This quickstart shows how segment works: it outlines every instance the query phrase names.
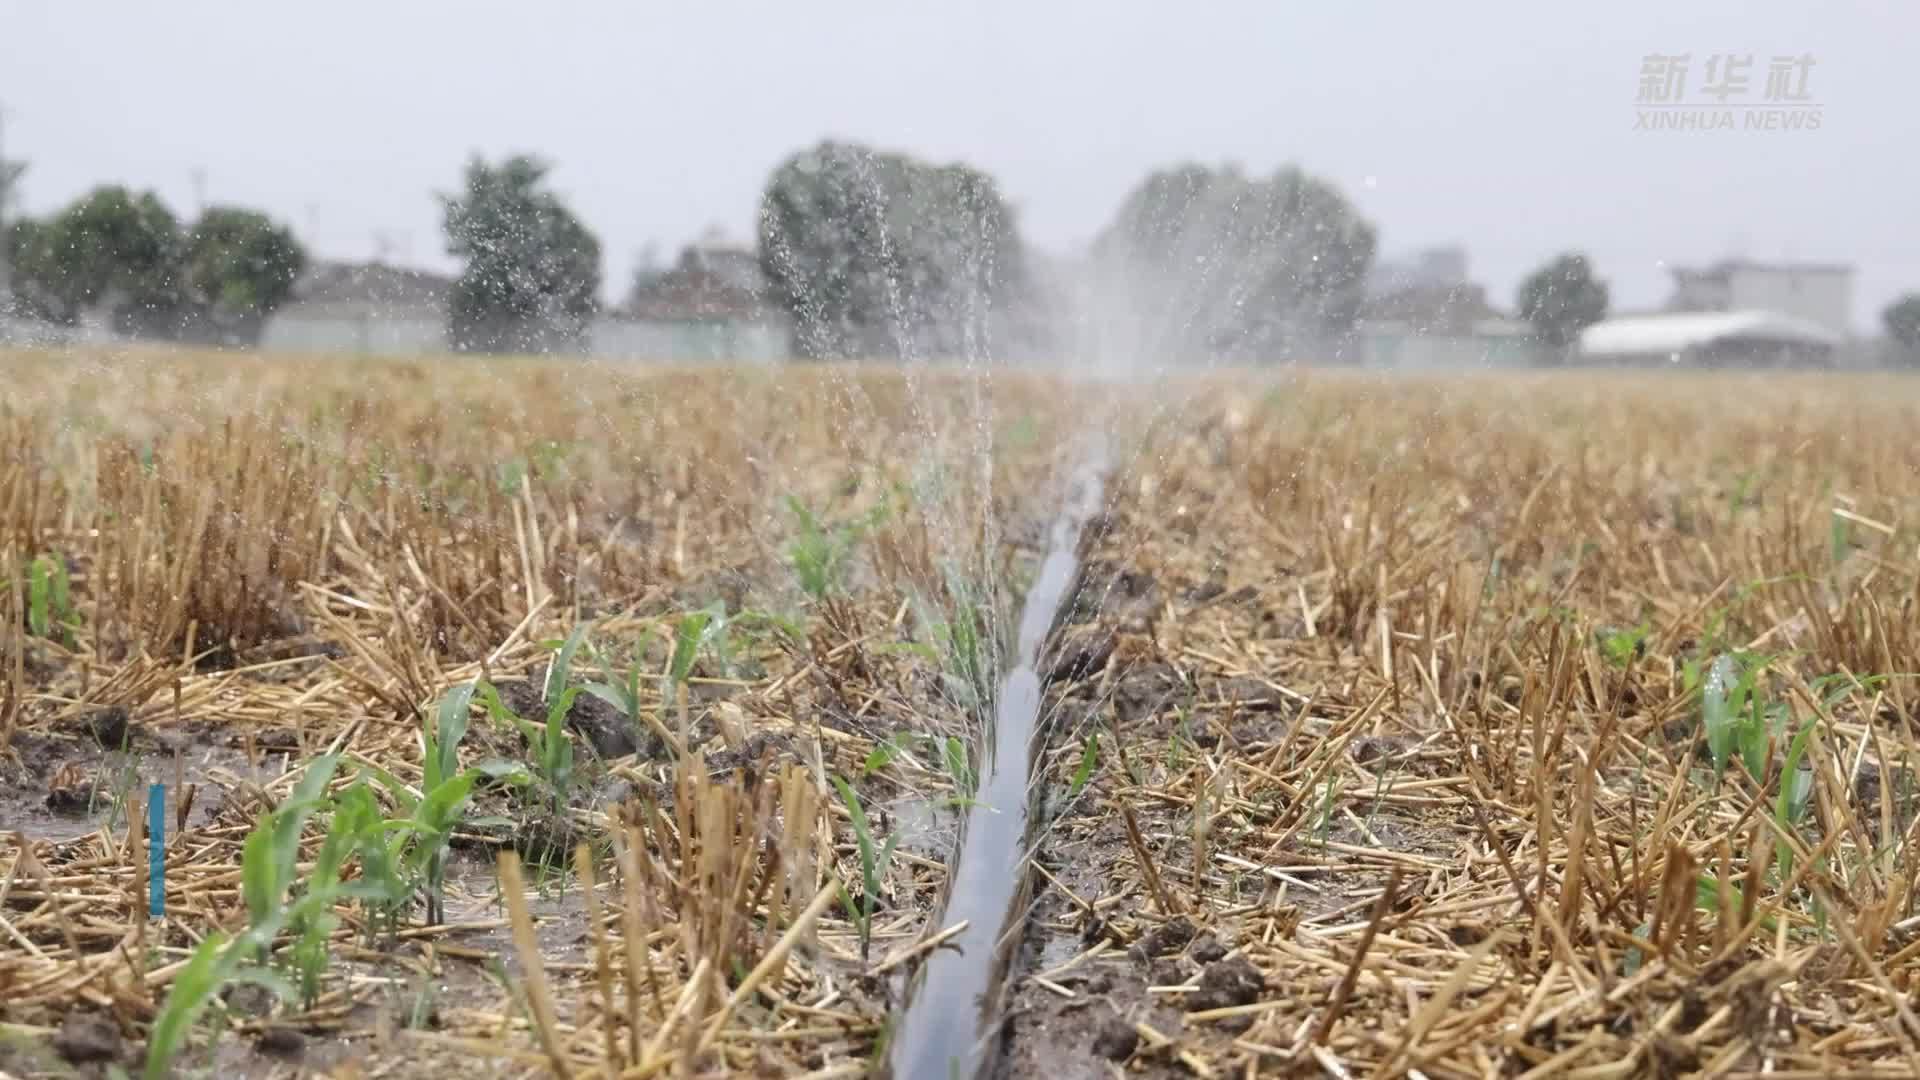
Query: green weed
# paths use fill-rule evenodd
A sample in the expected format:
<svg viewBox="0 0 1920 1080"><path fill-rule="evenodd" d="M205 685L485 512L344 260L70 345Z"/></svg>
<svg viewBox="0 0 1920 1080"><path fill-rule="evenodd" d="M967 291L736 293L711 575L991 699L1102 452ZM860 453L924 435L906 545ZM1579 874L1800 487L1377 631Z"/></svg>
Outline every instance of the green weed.
<svg viewBox="0 0 1920 1080"><path fill-rule="evenodd" d="M1607 628L1598 632L1597 636L1602 655L1610 666L1620 669L1627 668L1645 652L1645 643L1651 631L1651 624L1644 621L1630 629Z"/></svg>

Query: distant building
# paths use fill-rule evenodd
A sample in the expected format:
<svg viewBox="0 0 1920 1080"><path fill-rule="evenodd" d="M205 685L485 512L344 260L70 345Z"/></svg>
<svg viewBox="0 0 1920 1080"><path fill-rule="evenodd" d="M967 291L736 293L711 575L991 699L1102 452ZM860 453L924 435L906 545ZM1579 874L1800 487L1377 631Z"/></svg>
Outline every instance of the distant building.
<svg viewBox="0 0 1920 1080"><path fill-rule="evenodd" d="M1488 302L1485 287L1468 280L1467 256L1463 248L1432 248L1401 260L1380 264L1370 276L1355 334L1359 363L1370 368L1431 369L1527 366L1539 361L1541 352L1528 323L1505 316Z"/></svg>
<svg viewBox="0 0 1920 1080"><path fill-rule="evenodd" d="M1368 297L1362 304L1360 318L1376 325L1396 325L1410 332L1450 336L1470 335L1477 324L1499 316L1487 302L1484 286L1461 282L1447 285L1414 285Z"/></svg>
<svg viewBox="0 0 1920 1080"><path fill-rule="evenodd" d="M452 279L428 272L375 262L366 264L318 263L295 283L293 298L268 318L261 341L262 349L295 352L348 352L369 355L415 355L447 352L448 305Z"/></svg>
<svg viewBox="0 0 1920 1080"><path fill-rule="evenodd" d="M83 311L76 325L68 326L31 317L17 308L9 310L6 298L0 298L0 345L43 348L109 344L119 340L106 313L96 308Z"/></svg>
<svg viewBox="0 0 1920 1080"><path fill-rule="evenodd" d="M1464 248L1457 246L1444 246L1420 250L1399 258L1378 261L1370 268L1365 289L1368 298L1382 297L1410 290L1426 291L1445 290L1468 286L1468 257Z"/></svg>
<svg viewBox="0 0 1920 1080"><path fill-rule="evenodd" d="M672 269L642 271L624 306L594 323L591 353L601 358L668 361L767 362L787 358L788 326L784 313L768 297L756 252L728 245L712 232L702 242L686 247Z"/></svg>
<svg viewBox="0 0 1920 1080"><path fill-rule="evenodd" d="M1716 312L1763 311L1774 312L1815 323L1843 337L1850 333L1854 268L1841 264L1815 263L1763 263L1742 259L1724 259L1705 269L1674 268L1674 291L1666 307L1673 312Z"/></svg>
<svg viewBox="0 0 1920 1080"><path fill-rule="evenodd" d="M764 299L757 258L751 251L711 243L689 247L671 269L644 273L624 308L594 318L582 352L599 358L665 361L772 361L786 358L788 337L784 318ZM261 348L278 351L414 356L449 353L449 302L453 281L445 275L375 263L319 263L296 283L293 298L267 320Z"/></svg>
<svg viewBox="0 0 1920 1080"><path fill-rule="evenodd" d="M1589 327L1580 336L1578 354L1586 362L1638 366L1743 367L1753 368L1832 367L1843 335L1810 320L1763 310L1721 312L1673 312L1611 318Z"/></svg>

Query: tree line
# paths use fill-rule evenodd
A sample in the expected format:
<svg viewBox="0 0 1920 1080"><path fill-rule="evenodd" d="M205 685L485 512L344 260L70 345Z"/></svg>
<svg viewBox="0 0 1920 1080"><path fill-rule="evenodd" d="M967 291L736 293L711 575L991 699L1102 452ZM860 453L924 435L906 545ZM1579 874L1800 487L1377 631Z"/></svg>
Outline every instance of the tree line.
<svg viewBox="0 0 1920 1080"><path fill-rule="evenodd" d="M934 163L849 142L829 140L791 154L774 169L761 194L755 244L767 301L790 317L795 355L810 358L975 354L1018 342L1042 347L1071 298L1036 268L1014 211L992 176L965 163ZM1085 271L1100 295L1098 318L1124 321L1135 346L1157 353L1255 357L1341 339L1363 313L1379 233L1335 184L1292 165L1253 177L1236 168L1188 164L1154 171L1135 186L1091 246ZM31 317L72 325L88 310L105 309L117 330L146 337L238 343L256 342L264 319L289 299L309 257L289 228L254 209L214 206L186 225L155 194L110 185L97 188L46 219L12 220L3 237L18 307ZM550 163L529 154L468 160L458 190L438 194L447 251L462 264L449 296L449 341L460 351L533 352L576 348L598 310L602 281L600 241L550 185ZM1609 309L1609 289L1585 255L1572 251L1551 259L1521 282L1514 307L1542 344L1565 350ZM1883 317L1891 340L1920 354L1920 294L1890 305ZM0 207L21 166L0 162Z"/></svg>
<svg viewBox="0 0 1920 1080"><path fill-rule="evenodd" d="M1071 300L1037 270L1012 207L992 176L965 163L934 163L849 142L829 140L791 154L774 169L763 190L757 216L756 252L767 301L789 317L794 355L810 359L974 355L1017 344L1044 347L1060 305ZM1256 354L1291 339L1346 333L1359 313L1377 232L1334 185L1290 166L1264 178L1190 165L1153 173L1131 194L1094 246L1093 258L1114 290L1162 307L1151 345L1165 353L1196 350ZM496 163L469 161L463 191L442 197L450 251L465 261L454 295L453 337L460 347L520 349L553 344L583 333L600 286L597 242L546 183L546 162L517 155Z"/></svg>
<svg viewBox="0 0 1920 1080"><path fill-rule="evenodd" d="M136 193L123 186L104 184L49 217L9 219L2 236L17 313L60 325L76 325L88 311L105 310L115 331L131 336L210 343L249 343L257 341L264 318L287 299L308 257L290 229L256 210L227 206L211 206L187 225L152 191ZM17 166L2 171L10 181L22 171Z"/></svg>

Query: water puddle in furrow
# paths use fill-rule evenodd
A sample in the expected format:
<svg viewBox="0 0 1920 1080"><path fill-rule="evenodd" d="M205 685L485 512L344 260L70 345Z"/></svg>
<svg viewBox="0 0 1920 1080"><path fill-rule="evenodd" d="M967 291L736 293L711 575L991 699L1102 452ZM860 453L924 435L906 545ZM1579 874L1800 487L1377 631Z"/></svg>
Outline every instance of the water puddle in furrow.
<svg viewBox="0 0 1920 1080"><path fill-rule="evenodd" d="M934 925L945 928L965 920L967 929L930 955L907 988L907 1004L891 1037L887 1073L896 1080L951 1080L976 1077L991 1063L1009 964L1017 950L1031 876L1026 861L1032 768L1036 759L1043 686L1036 670L1042 649L1079 575L1077 552L1083 527L1102 507L1109 452L1103 440L1087 448L1072 479L1065 505L1052 526L1048 553L1023 602L1014 664L998 688L991 742L980 785L965 822L957 865L953 868L944 908Z"/></svg>

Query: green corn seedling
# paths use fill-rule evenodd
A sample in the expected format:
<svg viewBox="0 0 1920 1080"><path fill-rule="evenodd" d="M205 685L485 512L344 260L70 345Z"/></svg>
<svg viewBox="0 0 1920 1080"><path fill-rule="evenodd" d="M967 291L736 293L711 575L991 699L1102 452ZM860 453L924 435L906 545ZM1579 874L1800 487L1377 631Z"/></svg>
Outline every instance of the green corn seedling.
<svg viewBox="0 0 1920 1080"><path fill-rule="evenodd" d="M71 604L69 579L64 560L52 555L42 555L33 560L29 569L28 592L28 627L32 636L51 639L57 634L68 648L76 647L72 628L79 622Z"/></svg>
<svg viewBox="0 0 1920 1080"><path fill-rule="evenodd" d="M564 812L571 789L574 772L573 746L565 722L574 700L581 691L580 687L567 688L549 700L545 725L522 719L508 707L490 684L480 681L474 686L493 720L518 730L527 741L538 776L550 796L555 814Z"/></svg>
<svg viewBox="0 0 1920 1080"><path fill-rule="evenodd" d="M572 660L591 630L592 624L588 622L578 625L557 648L556 654L549 666L543 686L543 700L551 702L563 691L570 679Z"/></svg>
<svg viewBox="0 0 1920 1080"><path fill-rule="evenodd" d="M175 980L153 1027L144 1075L150 1078L164 1077L194 1023L223 988L243 981L262 985L283 999L317 996L319 980L325 970L327 940L336 924L331 910L340 897L339 872L349 847L330 836L305 887L289 902L304 824L323 801L324 790L339 763L339 755L326 755L311 762L288 802L263 815L242 846L242 896L249 913L248 930L232 940L217 932L205 938ZM297 931L291 958L305 985L299 990L259 961L269 958L275 938L289 926Z"/></svg>
<svg viewBox="0 0 1920 1080"><path fill-rule="evenodd" d="M948 736L941 746L950 780L958 793L958 802L970 802L976 790L977 778L971 763L966 743L957 736Z"/></svg>
<svg viewBox="0 0 1920 1080"><path fill-rule="evenodd" d="M676 696L678 687L688 681L701 649L711 647L717 653L723 668L731 670L731 662L725 639L727 623L724 606L717 604L701 611L683 614L677 622L666 670L661 679L661 699L655 720L660 731L668 730L665 713ZM587 682L581 689L617 708L628 718L637 735L644 735L645 725L641 718L640 686L642 675L640 664L636 662L629 667L623 682L601 681ZM554 691L550 685L549 700Z"/></svg>
<svg viewBox="0 0 1920 1080"><path fill-rule="evenodd" d="M797 535L788 548L788 562L803 593L816 602L824 601L840 587L853 547L864 532L884 521L889 511L884 503L855 521L830 528L824 526L812 511L796 497L788 496L786 502L796 519Z"/></svg>
<svg viewBox="0 0 1920 1080"><path fill-rule="evenodd" d="M325 788L341 759L336 753L319 757L309 765L288 801L264 816L244 842L242 852L242 893L249 915L250 926L263 924L284 906L287 893L294 882L301 835L307 820L320 805Z"/></svg>
<svg viewBox="0 0 1920 1080"><path fill-rule="evenodd" d="M1787 714L1784 702L1765 702L1757 684L1765 661L1725 653L1714 659L1700 684L1701 714L1716 776L1723 771L1736 752L1754 778L1764 777L1770 741L1781 731Z"/></svg>
<svg viewBox="0 0 1920 1080"><path fill-rule="evenodd" d="M864 777L884 769L906 750L904 734L898 734L877 744L864 761L861 775Z"/></svg>
<svg viewBox="0 0 1920 1080"><path fill-rule="evenodd" d="M637 740L644 742L648 725L641 715L640 685L643 677L642 665L636 660L628 665L625 674L616 681L616 672L609 660L601 657L597 650L592 651L599 663L604 677L600 680L586 682L581 689L614 707L628 720Z"/></svg>
<svg viewBox="0 0 1920 1080"><path fill-rule="evenodd" d="M805 627L797 619L769 611L755 610L744 610L729 617L729 628L740 628L747 632L742 635L755 637L768 631L796 645L804 644L807 639Z"/></svg>
<svg viewBox="0 0 1920 1080"><path fill-rule="evenodd" d="M397 931L399 916L416 889L402 871L405 847L414 837L404 818L390 822L382 816L378 802L363 778L358 778L335 798L329 840L339 835L359 859L359 876L353 890L367 907L367 938L370 943L381 931ZM437 906L431 892L428 901L428 923L433 924L437 918Z"/></svg>
<svg viewBox="0 0 1920 1080"><path fill-rule="evenodd" d="M795 497L789 496L788 504L797 521L798 534L789 547L788 557L794 573L804 594L816 601L823 601L836 586L843 554L835 536L824 530L809 508Z"/></svg>
<svg viewBox="0 0 1920 1080"><path fill-rule="evenodd" d="M861 862L863 892L860 903L856 904L842 884L841 901L860 938L863 962L869 958L870 952L872 918L882 879L898 839L898 833L888 837L883 846L876 847L872 832L858 796L844 779L833 776L832 781L846 806L854 829Z"/></svg>
<svg viewBox="0 0 1920 1080"><path fill-rule="evenodd" d="M354 835L362 866L362 881L391 921L417 891L425 890L428 924L437 925L444 917L443 905L445 856L452 831L465 820L465 809L476 783L486 775L510 779L524 775L524 768L499 762L460 770L457 750L467 731L470 705L480 683L464 683L450 689L443 697L431 720L422 722L423 780L419 795L387 771L363 760L362 767L380 783L405 816L393 821L384 821L372 794L363 787L350 788L336 800L335 823Z"/></svg>
<svg viewBox="0 0 1920 1080"><path fill-rule="evenodd" d="M150 1032L143 1076L146 1080L163 1080L170 1075L172 1062L184 1044L194 1024L225 987L247 982L262 986L284 1000L294 996L293 988L271 971L251 963L251 958L265 951L279 931L288 912L275 912L269 920L232 939L217 931L205 937L175 978Z"/></svg>
<svg viewBox="0 0 1920 1080"><path fill-rule="evenodd" d="M690 676L699 653L720 625L712 611L704 610L683 614L676 624L673 649L670 658L666 681L670 689L685 683Z"/></svg>
<svg viewBox="0 0 1920 1080"><path fill-rule="evenodd" d="M1317 820L1313 831L1317 842L1323 851L1330 838L1337 801L1344 781L1344 775L1336 775L1328 778L1324 783L1322 798L1317 813Z"/></svg>
<svg viewBox="0 0 1920 1080"><path fill-rule="evenodd" d="M1800 729L1788 746L1781 772L1774 808L1776 821L1784 831L1796 832L1809 807L1813 791L1813 771L1801 767L1814 726L1810 723ZM1783 838L1776 838L1775 863L1782 882L1791 877L1794 857L1794 847Z"/></svg>
<svg viewBox="0 0 1920 1080"><path fill-rule="evenodd" d="M1076 798L1091 780L1098 761L1098 738L1096 732L1089 732L1084 739L1081 757L1069 784L1068 799Z"/></svg>

